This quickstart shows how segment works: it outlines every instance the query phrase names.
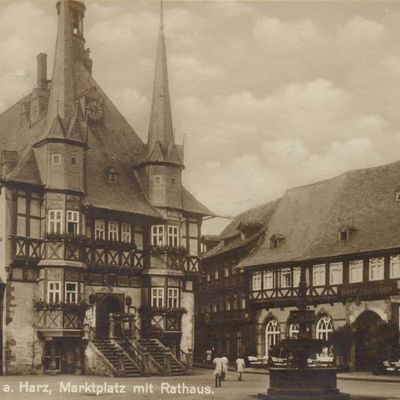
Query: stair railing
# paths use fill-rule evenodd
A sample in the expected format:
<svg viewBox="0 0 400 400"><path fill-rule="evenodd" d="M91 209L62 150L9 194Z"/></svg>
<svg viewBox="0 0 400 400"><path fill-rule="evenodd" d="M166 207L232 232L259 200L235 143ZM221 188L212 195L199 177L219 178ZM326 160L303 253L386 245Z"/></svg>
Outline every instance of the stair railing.
<svg viewBox="0 0 400 400"><path fill-rule="evenodd" d="M187 352L186 352L180 348L179 347L179 352L180 360L185 366L188 371L192 371L193 367L193 353L191 349L188 349Z"/></svg>

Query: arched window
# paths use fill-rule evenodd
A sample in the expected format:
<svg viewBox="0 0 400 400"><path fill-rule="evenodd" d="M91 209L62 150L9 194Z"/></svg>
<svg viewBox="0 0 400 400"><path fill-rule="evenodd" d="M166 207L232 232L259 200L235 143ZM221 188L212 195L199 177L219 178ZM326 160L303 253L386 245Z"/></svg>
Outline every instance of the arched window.
<svg viewBox="0 0 400 400"><path fill-rule="evenodd" d="M331 334L333 330L333 326L331 318L328 316L322 316L318 321L316 327L316 338L319 339L328 341Z"/></svg>
<svg viewBox="0 0 400 400"><path fill-rule="evenodd" d="M289 326L289 333L288 331L289 338L297 339L299 331L299 324L291 323Z"/></svg>
<svg viewBox="0 0 400 400"><path fill-rule="evenodd" d="M273 319L267 323L265 330L265 355L268 357L272 346L276 345L280 340L280 330L279 325L277 320Z"/></svg>

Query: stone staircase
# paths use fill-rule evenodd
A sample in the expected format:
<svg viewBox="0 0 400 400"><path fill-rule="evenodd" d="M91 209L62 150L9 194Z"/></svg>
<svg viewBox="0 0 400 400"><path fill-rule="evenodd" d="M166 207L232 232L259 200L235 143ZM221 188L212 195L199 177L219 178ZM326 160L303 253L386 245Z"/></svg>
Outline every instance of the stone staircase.
<svg viewBox="0 0 400 400"><path fill-rule="evenodd" d="M151 355L154 359L162 368L166 374L173 375L185 375L187 372L185 366L179 361L175 358L171 352L156 339L152 338L142 338L138 340L140 346Z"/></svg>
<svg viewBox="0 0 400 400"><path fill-rule="evenodd" d="M133 363L131 359L121 348L114 344L112 342L110 339L98 339L93 342L97 348L107 359L114 367L118 372L118 376L133 377L138 377L143 375L140 369Z"/></svg>

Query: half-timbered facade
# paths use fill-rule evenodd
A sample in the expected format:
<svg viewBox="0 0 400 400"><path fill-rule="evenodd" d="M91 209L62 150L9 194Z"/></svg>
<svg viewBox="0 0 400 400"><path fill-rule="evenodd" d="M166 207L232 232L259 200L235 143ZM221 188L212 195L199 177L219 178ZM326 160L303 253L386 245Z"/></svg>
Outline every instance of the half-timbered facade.
<svg viewBox="0 0 400 400"><path fill-rule="evenodd" d="M400 162L378 167L351 171L332 179L288 190L278 201L270 204L273 210L263 222L256 243L248 248L235 265L237 272L245 277L243 286L248 292L247 298L250 315L247 329L253 333L251 354L267 360L272 347L285 337L296 337L298 326L290 321L290 311L295 307L302 270L305 272L308 300L315 311L314 336L328 341L334 330L347 324L353 328L354 344L350 362L352 366L360 369L373 367L366 351L365 335L369 328L380 321L393 322L399 327L400 288L400 239L398 227L400 220L400 201L399 182ZM204 256L203 274L207 276L210 271L223 265L230 257L229 243L223 240ZM227 229L235 229L239 239L243 224L240 215ZM265 215L254 209L245 214L260 222ZM211 311L210 318L219 319L219 309L205 309L206 316ZM246 238L242 234L241 247L245 249Z"/></svg>
<svg viewBox="0 0 400 400"><path fill-rule="evenodd" d="M170 104L164 31L162 18L158 42L152 105L147 144L143 143L92 77L92 62L85 46L84 27L85 4L76 0L57 1L58 29L51 80L47 78L47 56L41 53L37 59L37 83L32 92L0 115L1 172L0 211L0 353L3 373L80 372L119 375L173 372L183 366L182 358L192 351L194 340L193 313L193 287L199 272L200 233L202 218L211 213L182 186L183 148L175 143ZM160 361L143 355L160 350L165 357Z"/></svg>

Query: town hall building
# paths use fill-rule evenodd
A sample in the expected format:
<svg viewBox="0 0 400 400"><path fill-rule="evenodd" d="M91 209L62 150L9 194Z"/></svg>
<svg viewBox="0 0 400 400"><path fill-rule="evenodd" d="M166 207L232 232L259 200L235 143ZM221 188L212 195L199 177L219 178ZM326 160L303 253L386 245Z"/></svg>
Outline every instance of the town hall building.
<svg viewBox="0 0 400 400"><path fill-rule="evenodd" d="M153 93L147 143L143 142L96 82L92 74L92 63L84 34L85 5L79 0L59 0L57 4L58 28L51 80L47 75L47 55L39 54L37 58L37 81L33 91L0 115L0 371L5 374L64 373L79 373L125 376L184 373L190 368L194 337L194 290L199 274L199 255L202 218L213 214L182 186L184 163L183 147L175 143L168 82L166 50L162 17L158 41Z"/></svg>

